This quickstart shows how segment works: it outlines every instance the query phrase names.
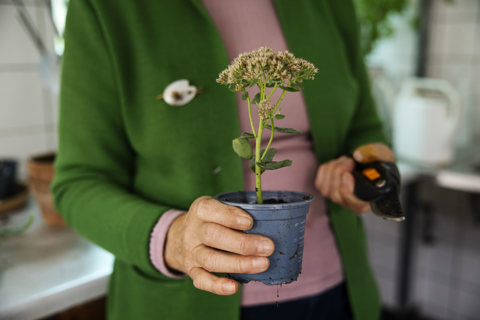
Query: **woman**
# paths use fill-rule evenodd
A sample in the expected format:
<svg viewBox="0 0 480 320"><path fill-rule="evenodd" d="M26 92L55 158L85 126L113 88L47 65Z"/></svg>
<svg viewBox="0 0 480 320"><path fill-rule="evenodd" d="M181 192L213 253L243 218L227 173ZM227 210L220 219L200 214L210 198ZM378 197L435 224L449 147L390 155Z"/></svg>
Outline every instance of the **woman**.
<svg viewBox="0 0 480 320"><path fill-rule="evenodd" d="M347 319L376 319L379 315L379 297L367 262L362 224L356 212L366 212L369 205L353 196L352 160L342 155L356 151L357 161L371 149L380 160L394 160L391 151L384 145L380 122L375 112L359 47L353 4L349 1L252 1L198 0L121 2L88 0L71 0L65 36L66 46L63 65L57 173L53 188L57 207L70 225L83 235L114 254L116 259L108 294L108 319L238 319L268 318L272 314L288 318L305 311L305 318ZM242 288L233 280L220 276L218 272L261 272L268 268L268 256L275 250L272 241L265 237L240 233L252 226L251 216L239 209L226 206L208 197L221 192L251 188L249 171L231 150L231 142L245 125L243 102L215 82L218 74L237 53L268 45L277 51L286 49L314 63L319 70L316 80L305 84L305 90L284 102L287 120L299 125L305 134L292 140L280 139L280 151L296 157L291 168L275 171L278 176L264 177L265 187L300 187L316 196L307 224L303 271L298 281L279 289L278 298L272 294L278 288L249 283ZM203 90L187 105L176 108L156 98L171 81L186 79ZM280 309L272 308L278 300Z"/></svg>

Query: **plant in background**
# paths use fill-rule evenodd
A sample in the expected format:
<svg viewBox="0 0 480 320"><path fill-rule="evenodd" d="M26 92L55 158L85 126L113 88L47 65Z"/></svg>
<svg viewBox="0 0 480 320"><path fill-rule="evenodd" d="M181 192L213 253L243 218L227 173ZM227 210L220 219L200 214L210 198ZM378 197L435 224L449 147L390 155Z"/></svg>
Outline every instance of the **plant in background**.
<svg viewBox="0 0 480 320"><path fill-rule="evenodd" d="M378 41L384 38L388 38L394 34L394 28L390 19L392 15L403 13L412 3L422 5L422 2L431 1L433 0L421 0L417 1L405 0L391 0L387 1L383 0L354 0L360 27L361 27L361 44L364 56L372 52ZM412 18L412 24L416 30L418 29L419 21L422 17L420 16L416 16ZM455 0L443 0L444 2L453 4ZM421 11L416 13L421 15Z"/></svg>
<svg viewBox="0 0 480 320"><path fill-rule="evenodd" d="M394 32L393 26L389 18L394 14L400 14L406 9L410 1L408 0L392 0L388 1L380 0L355 0L358 18L361 29L361 44L364 55L370 54L379 39L390 37Z"/></svg>
<svg viewBox="0 0 480 320"><path fill-rule="evenodd" d="M233 150L241 157L250 160L250 167L255 174L255 188L258 204L263 203L261 180L261 175L267 170L273 170L292 165L290 160L272 161L277 151L271 147L275 132L290 133L295 134L300 132L291 128L283 128L275 126L275 121L286 117L281 112L280 104L287 92L299 91L304 80L313 79L318 70L313 64L303 59L297 58L289 52L274 52L271 48L262 47L256 50L242 54L235 58L228 68L220 73L217 82L228 87L232 92L242 93L242 99L247 101L249 117L252 133L244 133L232 141ZM252 116L252 104L257 105L257 115L259 119L258 128L255 128ZM262 137L265 128L270 131L270 138L266 147L262 149ZM259 91L252 97L247 89L254 87ZM281 90L281 94L275 101L274 94L275 90ZM250 139L255 140L255 152L250 143Z"/></svg>
<svg viewBox="0 0 480 320"><path fill-rule="evenodd" d="M26 231L33 223L34 219L34 215L35 214L31 213L30 214L26 223L25 222L22 226L15 228L0 228L0 237L3 236L9 235L16 234Z"/></svg>

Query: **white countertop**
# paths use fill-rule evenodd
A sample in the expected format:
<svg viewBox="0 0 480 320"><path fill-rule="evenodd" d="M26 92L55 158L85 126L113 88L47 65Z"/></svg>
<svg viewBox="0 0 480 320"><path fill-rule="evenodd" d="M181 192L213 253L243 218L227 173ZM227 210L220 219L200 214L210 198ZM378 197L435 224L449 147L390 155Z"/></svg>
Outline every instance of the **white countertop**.
<svg viewBox="0 0 480 320"><path fill-rule="evenodd" d="M478 148L473 147L470 154L460 158L448 168L444 168L439 171L436 177L436 183L440 186L466 192L480 193L480 154Z"/></svg>
<svg viewBox="0 0 480 320"><path fill-rule="evenodd" d="M7 222L8 226L20 225L27 220L30 212L34 213L35 220L32 226L24 233L6 236L0 236L0 319L7 320L22 319L20 320L38 319L102 296L106 293L108 278L112 270L113 258L111 254L82 238L67 228L51 228L44 225L38 209L34 201L30 199L27 206L11 216Z"/></svg>
<svg viewBox="0 0 480 320"><path fill-rule="evenodd" d="M399 159L398 164L399 169L402 176L402 181L405 182L416 179L420 176L426 176L434 179L436 184L442 187L454 190L475 193L480 193L480 150L472 149L470 150L459 150L453 163L447 166L437 166L415 163Z"/></svg>

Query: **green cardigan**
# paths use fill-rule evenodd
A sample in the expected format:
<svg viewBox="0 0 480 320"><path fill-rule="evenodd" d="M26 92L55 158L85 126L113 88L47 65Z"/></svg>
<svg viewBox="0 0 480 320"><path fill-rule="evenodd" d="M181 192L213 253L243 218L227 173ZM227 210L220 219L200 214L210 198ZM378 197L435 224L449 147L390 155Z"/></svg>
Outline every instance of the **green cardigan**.
<svg viewBox="0 0 480 320"><path fill-rule="evenodd" d="M240 296L218 296L195 289L190 278L179 280L163 276L149 263L148 248L150 232L162 213L172 208L187 209L196 197L243 189L242 162L231 149L231 140L240 134L236 100L233 94L215 82L218 75L229 63L224 46L217 30L200 0L150 0L128 1L100 0L71 0L69 9L65 36L66 46L63 62L58 152L53 190L57 207L72 228L115 255L116 259L108 294L108 319L238 319ZM351 0L276 0L275 5L290 49L295 55L313 62L320 69L315 81L306 82L304 91L315 149L319 163L350 152L359 145L383 140L381 125L371 98L367 76L358 45L356 18ZM329 212L342 259L355 319L373 320L379 317L379 296L368 264L363 226L359 216L330 202ZM203 91L184 107L173 107L156 98L168 84L179 79L188 79L194 85L203 87Z"/></svg>

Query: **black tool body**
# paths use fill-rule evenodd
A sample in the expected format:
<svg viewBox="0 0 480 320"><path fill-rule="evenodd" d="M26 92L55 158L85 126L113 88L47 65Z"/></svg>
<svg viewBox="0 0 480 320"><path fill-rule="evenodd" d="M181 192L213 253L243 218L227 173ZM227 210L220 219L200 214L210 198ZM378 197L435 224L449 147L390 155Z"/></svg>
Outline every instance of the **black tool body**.
<svg viewBox="0 0 480 320"><path fill-rule="evenodd" d="M352 173L354 177L355 181L354 193L358 198L369 202L374 213L388 220L400 221L404 220L404 216L401 204L399 199L400 185L400 174L396 165L392 162L374 161L376 162L363 163L355 162L355 167Z"/></svg>

